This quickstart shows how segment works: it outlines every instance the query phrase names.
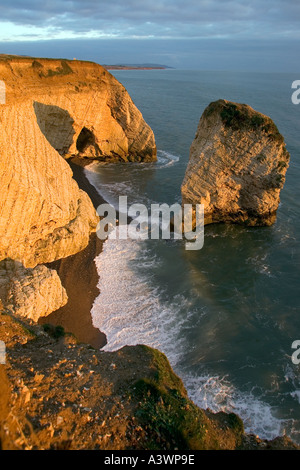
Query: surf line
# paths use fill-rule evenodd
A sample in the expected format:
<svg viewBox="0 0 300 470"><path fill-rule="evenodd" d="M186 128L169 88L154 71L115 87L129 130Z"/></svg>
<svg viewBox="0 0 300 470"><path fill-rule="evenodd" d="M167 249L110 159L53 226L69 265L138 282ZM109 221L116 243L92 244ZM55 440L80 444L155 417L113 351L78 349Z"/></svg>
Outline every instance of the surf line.
<svg viewBox="0 0 300 470"><path fill-rule="evenodd" d="M165 203L159 204L151 204L150 210L143 204L139 203L135 203L128 207L127 196L119 196L119 200L118 219L116 208L107 202L98 206L97 210L100 220L96 229L97 236L102 240L106 240L108 237L112 239L126 240L129 238L135 240L147 240L145 239L157 240L161 238L167 240L174 239L176 240L185 238L185 250L198 250L204 247L204 204L185 204L181 205L177 203L170 205Z"/></svg>

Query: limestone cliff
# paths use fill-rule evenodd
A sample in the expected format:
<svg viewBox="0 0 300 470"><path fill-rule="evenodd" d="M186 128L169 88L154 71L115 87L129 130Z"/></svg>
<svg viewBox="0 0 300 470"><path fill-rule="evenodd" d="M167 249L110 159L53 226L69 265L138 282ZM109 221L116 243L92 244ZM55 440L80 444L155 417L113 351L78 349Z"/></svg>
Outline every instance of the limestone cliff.
<svg viewBox="0 0 300 470"><path fill-rule="evenodd" d="M141 113L135 106L126 90L111 74L98 64L91 62L45 59L17 58L0 61L0 78L6 84L6 101L9 107L17 105L18 110L26 104L29 112L28 119L34 119L37 123L41 132L51 145L55 149L62 155L76 155L115 161L151 161L156 159L156 148L154 136L151 129L145 122Z"/></svg>
<svg viewBox="0 0 300 470"><path fill-rule="evenodd" d="M60 155L108 156L115 159L132 160L150 160L156 158L156 149L152 131L144 121L141 114L134 105L125 89L105 70L95 63L44 59L17 58L0 61L0 78L6 85L6 104L0 105L0 171L1 193L0 220L0 260L5 258L18 259L28 268L76 253L87 245L90 232L96 225L95 212L86 194L78 189L69 167Z"/></svg>
<svg viewBox="0 0 300 470"><path fill-rule="evenodd" d="M276 219L276 213L280 200L280 192L283 187L289 160L289 154L286 149L284 139L271 119L248 106L223 100L219 100L210 104L205 110L200 120L195 138L191 146L189 161L181 189L182 197L182 203L204 204L204 215L206 224L215 222L238 223L253 225L272 225Z"/></svg>
<svg viewBox="0 0 300 470"><path fill-rule="evenodd" d="M86 62L43 59L16 58L0 61L0 78L6 85L6 104L0 105L0 171L1 193L0 218L0 259L9 258L20 261L27 267L33 267L40 263L49 262L80 251L87 245L90 232L95 229L97 221L95 211L87 195L79 190L68 165L60 155L108 156L115 159L132 160L151 160L157 156L153 134L134 105L124 87L99 65Z"/></svg>
<svg viewBox="0 0 300 470"><path fill-rule="evenodd" d="M95 231L98 221L98 217L89 196L77 186L69 165L64 158L73 155L118 161L148 161L156 158L156 150L153 132L145 122L123 86L107 71L95 63L86 62L14 57L0 59L0 81L5 84L5 103L0 105L0 182L1 186L0 209L0 261L5 260L3 269L12 261L22 264L22 269L7 275L11 282L11 290L4 299L17 298L16 290L18 285L25 308L34 300L36 310L42 315L63 305L66 299L59 278L41 268L30 271L39 265L70 256L84 249L88 244L91 232ZM50 295L48 308L41 296L35 295L25 287L30 280ZM53 290L48 287L53 282ZM27 301L23 294L28 294Z"/></svg>

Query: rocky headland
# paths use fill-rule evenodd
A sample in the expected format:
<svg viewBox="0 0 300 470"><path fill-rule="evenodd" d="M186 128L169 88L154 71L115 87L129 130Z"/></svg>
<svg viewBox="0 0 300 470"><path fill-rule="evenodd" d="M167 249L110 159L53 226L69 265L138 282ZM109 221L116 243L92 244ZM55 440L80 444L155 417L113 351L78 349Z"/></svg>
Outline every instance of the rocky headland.
<svg viewBox="0 0 300 470"><path fill-rule="evenodd" d="M19 318L3 310L0 315L0 338L6 342L6 365L0 364L0 449L5 450L178 450L299 450L287 437L280 437L270 441L260 439L256 436L245 434L243 424L239 417L232 413L216 413L198 408L188 397L181 380L173 371L165 355L145 345L127 346L115 352L103 352L83 343L79 343L73 335L65 333L62 328L48 325L41 326L24 318Z"/></svg>
<svg viewBox="0 0 300 470"><path fill-rule="evenodd" d="M0 77L6 88L6 103L0 105L0 143L1 147L0 162L1 199L0 214L0 292L4 305L11 305L12 292L17 286L13 279L23 278L20 288L26 287L41 274L41 284L47 287L50 300L52 294L56 298L47 302L57 307L66 303L66 297L62 289L58 296L55 288L51 294L49 283L51 279L58 285L55 274L36 267L76 254L88 246L91 233L95 232L98 220L95 208L86 192L78 187L66 158L95 158L105 161L151 161L156 159L156 147L153 133L134 104L123 86L99 65L88 62L24 58L15 57L0 59ZM39 315L49 314L50 305L44 307ZM9 260L9 276L6 276L7 260Z"/></svg>
<svg viewBox="0 0 300 470"><path fill-rule="evenodd" d="M163 65L141 64L119 64L109 65L103 64L103 67L107 69L108 70L163 70L171 68Z"/></svg>
<svg viewBox="0 0 300 470"><path fill-rule="evenodd" d="M5 345L5 360L0 366L0 448L6 450L89 449L108 450L143 449L174 450L233 449L298 449L288 438L278 438L270 442L245 434L242 421L235 414L217 413L199 409L188 397L180 378L175 375L166 357L158 351L143 345L127 347L113 353L103 352L98 347L106 339L92 336L94 341L83 342L57 321L47 322L50 314L60 312L60 319L70 317L73 325L82 310L84 318L77 331L91 328L85 321L90 312L92 300L97 294L94 258L102 247L94 232L99 221L96 211L99 198L85 180L81 165L95 158L104 161L152 161L156 159L156 148L153 133L123 87L101 66L89 62L11 57L2 56L0 63L0 78L6 85L6 103L0 106L0 180L1 184L0 223L1 238L0 247L0 339Z"/></svg>
<svg viewBox="0 0 300 470"><path fill-rule="evenodd" d="M280 200L280 192L284 184L290 156L286 148L283 136L279 132L273 121L268 117L253 109L247 105L220 100L210 104L202 114L195 137L190 149L189 161L181 189L183 204L204 204L204 218L205 224L222 222L243 224L253 226L272 225L276 219L276 214Z"/></svg>

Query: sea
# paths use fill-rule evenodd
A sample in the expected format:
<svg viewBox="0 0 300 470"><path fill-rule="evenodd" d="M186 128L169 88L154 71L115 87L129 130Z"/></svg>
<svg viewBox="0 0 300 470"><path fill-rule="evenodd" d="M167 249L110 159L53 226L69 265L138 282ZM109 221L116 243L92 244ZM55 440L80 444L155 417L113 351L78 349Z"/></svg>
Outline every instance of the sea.
<svg viewBox="0 0 300 470"><path fill-rule="evenodd" d="M245 431L266 439L287 435L300 445L300 365L293 358L295 341L300 341L300 107L292 103L292 83L300 78L297 74L196 71L168 69L164 70L119 70L112 73L124 86L154 132L158 151L158 161L153 163L107 164L95 162L85 168L87 178L112 206L118 207L119 196L128 196L128 204L181 203L180 189L188 162L190 149L201 115L210 102L221 99L247 104L271 117L284 137L291 157L275 225L268 227L248 227L220 224L205 226L203 247L199 250L186 250L184 240L123 239L109 238L95 261L98 269L100 294L95 300L92 311L93 324L108 336L105 351L114 351L126 345L145 344L165 352L175 373L181 377L190 398L201 408L236 413L244 420Z"/></svg>

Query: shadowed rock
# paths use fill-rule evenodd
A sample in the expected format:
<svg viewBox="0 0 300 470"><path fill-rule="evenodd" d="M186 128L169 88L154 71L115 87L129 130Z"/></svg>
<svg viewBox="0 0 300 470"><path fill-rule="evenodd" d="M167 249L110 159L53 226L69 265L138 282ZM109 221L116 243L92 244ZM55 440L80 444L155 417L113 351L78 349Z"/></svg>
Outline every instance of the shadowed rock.
<svg viewBox="0 0 300 470"><path fill-rule="evenodd" d="M75 133L73 126L74 122L68 111L64 110L57 106L48 105L35 101L33 104L37 122L43 134L54 149L58 151L59 154L63 156L68 153L70 147L73 141L73 137Z"/></svg>

